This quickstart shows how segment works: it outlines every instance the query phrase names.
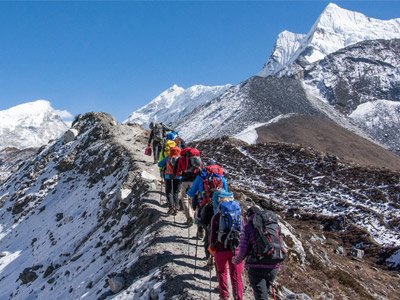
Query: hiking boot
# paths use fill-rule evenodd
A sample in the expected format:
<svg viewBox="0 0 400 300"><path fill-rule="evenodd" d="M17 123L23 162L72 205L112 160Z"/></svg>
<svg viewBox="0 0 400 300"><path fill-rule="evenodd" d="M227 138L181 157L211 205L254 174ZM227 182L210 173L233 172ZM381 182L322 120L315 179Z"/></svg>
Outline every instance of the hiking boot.
<svg viewBox="0 0 400 300"><path fill-rule="evenodd" d="M173 209L172 215L176 216L178 213L178 209L174 208L176 209Z"/></svg>
<svg viewBox="0 0 400 300"><path fill-rule="evenodd" d="M204 229L202 227L198 227L197 235L198 239L202 240L204 237Z"/></svg>
<svg viewBox="0 0 400 300"><path fill-rule="evenodd" d="M189 217L187 220L187 226L190 227L193 225L193 218Z"/></svg>

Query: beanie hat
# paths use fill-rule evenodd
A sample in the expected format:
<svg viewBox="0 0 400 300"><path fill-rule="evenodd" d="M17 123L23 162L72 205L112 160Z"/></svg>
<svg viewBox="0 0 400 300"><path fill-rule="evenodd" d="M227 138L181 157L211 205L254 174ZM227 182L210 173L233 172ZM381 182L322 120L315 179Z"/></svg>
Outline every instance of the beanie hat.
<svg viewBox="0 0 400 300"><path fill-rule="evenodd" d="M180 148L175 146L176 147L172 147L170 150L170 156L172 157L176 157L180 156L181 149Z"/></svg>

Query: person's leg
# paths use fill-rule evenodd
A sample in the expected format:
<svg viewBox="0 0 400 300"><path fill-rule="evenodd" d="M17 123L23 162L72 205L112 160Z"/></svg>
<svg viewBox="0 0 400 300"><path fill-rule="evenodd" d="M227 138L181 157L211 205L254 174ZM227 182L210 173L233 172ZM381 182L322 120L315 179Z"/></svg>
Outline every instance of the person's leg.
<svg viewBox="0 0 400 300"><path fill-rule="evenodd" d="M153 141L153 149L154 163L157 163L159 158L160 149L161 145L161 143L158 143Z"/></svg>
<svg viewBox="0 0 400 300"><path fill-rule="evenodd" d="M269 291L271 286L272 286L273 282L275 279L277 275L278 271L277 269L268 269L268 271L265 276L267 291Z"/></svg>
<svg viewBox="0 0 400 300"><path fill-rule="evenodd" d="M173 195L174 205L176 210L179 210L180 205L179 204L179 197L181 186L181 180L175 179L173 181Z"/></svg>
<svg viewBox="0 0 400 300"><path fill-rule="evenodd" d="M264 269L261 269L249 268L248 273L250 284L253 290L255 300L267 300L268 298L268 289L266 283L266 281L262 273L263 270L264 272ZM265 269L267 272L270 270L266 269Z"/></svg>
<svg viewBox="0 0 400 300"><path fill-rule="evenodd" d="M232 264L233 252L232 253L231 251L230 256L228 259L230 275L233 294L234 296L234 300L242 300L243 298L243 289L242 278L243 262L237 265Z"/></svg>
<svg viewBox="0 0 400 300"><path fill-rule="evenodd" d="M193 213L192 208L190 202L190 198L186 193L190 187L192 183L193 182L182 182L181 191L180 195L181 197L183 207L186 218L189 226L193 223Z"/></svg>
<svg viewBox="0 0 400 300"><path fill-rule="evenodd" d="M172 194L172 186L171 184L172 180L170 179L165 179L165 185L166 197L168 201L169 209L168 213L172 212L171 211L174 207L173 199Z"/></svg>
<svg viewBox="0 0 400 300"><path fill-rule="evenodd" d="M219 285L220 299L229 299L228 281L227 266L227 256L225 251L221 252L216 252L214 256L217 274L218 281Z"/></svg>

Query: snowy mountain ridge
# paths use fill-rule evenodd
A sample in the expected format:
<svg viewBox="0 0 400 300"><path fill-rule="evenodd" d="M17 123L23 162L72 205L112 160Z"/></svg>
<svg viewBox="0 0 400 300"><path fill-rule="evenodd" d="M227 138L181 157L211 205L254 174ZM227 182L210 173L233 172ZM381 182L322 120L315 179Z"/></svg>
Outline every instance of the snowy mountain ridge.
<svg viewBox="0 0 400 300"><path fill-rule="evenodd" d="M283 76L295 74L298 70L294 64L295 62L301 65L313 63L324 58L325 56L338 50L361 41L379 39L389 39L400 38L400 18L388 20L381 20L368 17L360 13L341 8L335 4L330 3L324 10L316 21L307 35L297 34L285 31L279 35L271 55L259 75L265 77L271 75Z"/></svg>
<svg viewBox="0 0 400 300"><path fill-rule="evenodd" d="M56 110L52 108L50 102L45 100L39 100L15 106L6 110L0 111L0 150L9 147L15 147L21 149L33 147L38 147L48 143L48 141L59 137L68 129L68 125L64 122L62 118L68 118L72 117L69 112Z"/></svg>
<svg viewBox="0 0 400 300"><path fill-rule="evenodd" d="M211 86L195 85L185 89L176 85L174 85L163 92L146 105L131 114L123 123L135 123L147 127L150 122L154 121L166 124L170 123L174 124L189 113L199 106L210 101L214 98L219 96L232 86L228 84L224 86Z"/></svg>

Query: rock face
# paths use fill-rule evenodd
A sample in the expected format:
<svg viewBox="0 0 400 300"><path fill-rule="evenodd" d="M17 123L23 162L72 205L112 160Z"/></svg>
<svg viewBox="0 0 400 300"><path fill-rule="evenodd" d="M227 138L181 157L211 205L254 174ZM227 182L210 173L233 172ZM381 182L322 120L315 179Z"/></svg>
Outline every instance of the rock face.
<svg viewBox="0 0 400 300"><path fill-rule="evenodd" d="M308 115L321 115L325 114L311 103L303 89L300 81L288 78L258 77L253 77L248 80L232 88L219 97L193 111L182 120L177 128L183 137L189 140L212 138L227 135L232 135L240 132L252 124L267 122L280 115L292 113L300 113Z"/></svg>
<svg viewBox="0 0 400 300"><path fill-rule="evenodd" d="M37 151L37 148L29 148L21 150L14 148L6 148L0 151L0 184L8 178L11 174L17 170L21 164L32 158ZM1 205L1 199L0 201L0 207Z"/></svg>
<svg viewBox="0 0 400 300"><path fill-rule="evenodd" d="M309 88L317 93L319 98L324 99L341 112L352 118L359 127L375 139L389 148L400 153L400 91L399 87L400 81L400 59L398 54L400 50L400 39L393 40L378 40L361 42L333 53L317 63L307 66L304 70L304 81Z"/></svg>

